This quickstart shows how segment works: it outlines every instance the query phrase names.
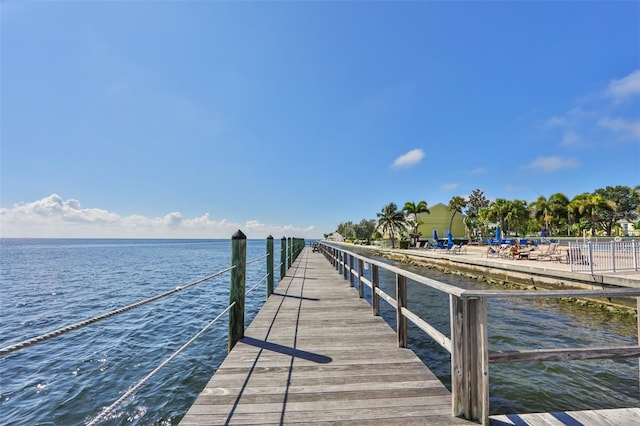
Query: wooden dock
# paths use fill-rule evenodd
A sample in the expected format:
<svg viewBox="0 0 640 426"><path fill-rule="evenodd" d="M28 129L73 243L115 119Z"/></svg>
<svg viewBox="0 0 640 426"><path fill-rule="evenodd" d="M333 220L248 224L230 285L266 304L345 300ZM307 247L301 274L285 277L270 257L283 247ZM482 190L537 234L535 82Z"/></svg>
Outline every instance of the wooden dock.
<svg viewBox="0 0 640 426"><path fill-rule="evenodd" d="M330 423L402 425L415 424L446 425L478 424L451 416L451 394L411 350L398 348L396 334L382 318L373 316L370 305L359 296L322 255L307 248L302 252L246 331L245 336L233 349L182 420L181 425Z"/></svg>
<svg viewBox="0 0 640 426"><path fill-rule="evenodd" d="M181 425L263 424L283 424L416 425L469 425L477 423L452 416L452 395L411 350L399 348L396 333L382 318L372 315L372 309L322 255L305 248L246 331L243 339L238 342L182 420ZM495 425L640 425L640 408L623 409L571 412L503 415L490 416L489 423Z"/></svg>

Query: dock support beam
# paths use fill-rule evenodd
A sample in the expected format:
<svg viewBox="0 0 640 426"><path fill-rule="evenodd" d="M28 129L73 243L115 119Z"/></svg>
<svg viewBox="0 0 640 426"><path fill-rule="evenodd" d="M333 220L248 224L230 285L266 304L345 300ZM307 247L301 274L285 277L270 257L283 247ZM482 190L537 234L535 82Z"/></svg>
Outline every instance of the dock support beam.
<svg viewBox="0 0 640 426"><path fill-rule="evenodd" d="M244 337L244 318L245 296L246 256L246 236L239 230L232 236L231 265L233 268L230 273L230 283L229 304L236 303L229 312L228 349L229 353L238 341Z"/></svg>

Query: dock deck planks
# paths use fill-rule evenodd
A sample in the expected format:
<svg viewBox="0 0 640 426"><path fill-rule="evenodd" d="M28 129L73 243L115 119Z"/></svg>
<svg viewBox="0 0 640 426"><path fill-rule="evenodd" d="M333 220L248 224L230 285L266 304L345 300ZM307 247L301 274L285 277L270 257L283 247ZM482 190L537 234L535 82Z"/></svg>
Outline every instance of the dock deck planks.
<svg viewBox="0 0 640 426"><path fill-rule="evenodd" d="M451 416L451 394L411 350L398 348L396 334L383 319L372 315L370 304L358 298L357 294L322 255L305 248L246 331L245 336L230 353L182 420L180 425L261 424L315 424L382 425L473 425L478 423ZM498 426L574 425L640 425L640 408L625 409L498 415L490 415L490 424Z"/></svg>
<svg viewBox="0 0 640 426"><path fill-rule="evenodd" d="M371 307L342 278L321 254L305 248L246 331L245 336L230 353L182 420L181 425L330 423L402 425L416 424L449 425L478 424L451 416L451 394L411 350L398 348L396 334L383 319L372 315Z"/></svg>

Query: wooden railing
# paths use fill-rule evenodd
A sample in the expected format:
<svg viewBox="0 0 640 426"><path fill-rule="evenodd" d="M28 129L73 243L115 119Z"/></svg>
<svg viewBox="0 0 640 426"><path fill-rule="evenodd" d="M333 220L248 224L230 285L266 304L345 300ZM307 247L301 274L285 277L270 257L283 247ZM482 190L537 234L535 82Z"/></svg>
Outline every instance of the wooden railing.
<svg viewBox="0 0 640 426"><path fill-rule="evenodd" d="M640 345L618 347L578 348L508 351L488 351L487 301L493 299L526 298L530 299L547 298L585 298L636 297L638 308L640 312L640 289L620 288L585 290L556 290L534 291L504 290L468 290L434 280L326 243L319 243L320 250L353 288L357 279L359 296L364 297L363 284L371 288L373 315L380 315L380 297L396 310L396 328L399 347L407 347L407 324L409 320L448 351L451 356L452 415L478 421L485 425L489 424L489 363L496 363L532 361L565 361L640 357ZM407 283L409 279L449 295L450 315L450 338L441 332L407 308ZM379 286L380 268L395 274L395 297L383 292ZM371 267L370 281L364 274L365 265ZM640 343L640 315L638 325Z"/></svg>

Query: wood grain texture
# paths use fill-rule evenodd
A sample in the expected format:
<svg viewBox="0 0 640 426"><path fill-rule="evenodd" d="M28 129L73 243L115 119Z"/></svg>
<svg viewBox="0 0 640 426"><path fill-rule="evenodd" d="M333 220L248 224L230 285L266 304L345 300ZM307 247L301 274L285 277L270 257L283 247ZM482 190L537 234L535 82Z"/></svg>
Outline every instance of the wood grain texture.
<svg viewBox="0 0 640 426"><path fill-rule="evenodd" d="M272 294L245 333L245 337L238 342L182 420L181 425L330 423L334 424L401 425L422 424L436 425L477 424L452 416L450 392L411 350L398 347L396 334L382 318L374 315L371 308L322 254L305 249Z"/></svg>
<svg viewBox="0 0 640 426"><path fill-rule="evenodd" d="M344 278L344 263L326 261L321 253L312 253L311 249L304 249L244 334L182 420L181 425L259 424L266 425L299 424L366 425L474 425L478 423L452 416L452 395L411 350L398 348L396 333L377 315L377 306L372 309L350 285L350 281ZM495 415L489 417L490 425L640 425L640 408L551 413ZM469 307L452 293L451 314L453 321ZM464 346L463 330L454 328L450 344L460 352ZM372 288L378 305L378 265L370 265L372 269ZM476 317L477 338L486 343L486 325ZM487 376L474 378L474 385L486 386ZM461 367L454 359L452 367L454 374L463 375ZM463 387L461 378L454 378L453 382ZM469 392L461 388L458 392L459 397ZM457 404L460 409L466 404L461 399ZM489 360L479 360L485 367Z"/></svg>

